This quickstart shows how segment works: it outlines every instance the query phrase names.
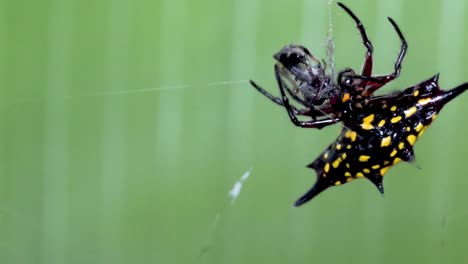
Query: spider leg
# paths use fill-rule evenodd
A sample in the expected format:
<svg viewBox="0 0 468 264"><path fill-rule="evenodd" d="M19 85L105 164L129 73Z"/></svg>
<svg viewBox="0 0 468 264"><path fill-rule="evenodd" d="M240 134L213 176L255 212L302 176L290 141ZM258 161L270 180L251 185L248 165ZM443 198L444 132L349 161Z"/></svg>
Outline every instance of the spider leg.
<svg viewBox="0 0 468 264"><path fill-rule="evenodd" d="M275 65L275 74L279 87L280 92L282 97L282 101L292 123L297 126L305 128L316 128L320 129L326 126L337 123L340 120L336 119L330 118L325 118L320 120L304 121L300 121L298 120L293 108L292 107L289 102L289 100L285 92L285 85L279 73L279 70L277 65Z"/></svg>
<svg viewBox="0 0 468 264"><path fill-rule="evenodd" d="M296 101L302 105L306 107L309 107L306 102L295 93L291 88L286 85L282 86L284 87L289 95ZM298 90L300 90L299 89L294 81L294 80L291 79L288 74L282 74L284 75L279 74L282 76L286 78L293 84L295 89ZM284 72L279 71L282 73ZM282 71L284 69L283 67ZM280 69L279 67L278 69Z"/></svg>
<svg viewBox="0 0 468 264"><path fill-rule="evenodd" d="M325 116L331 113L333 109L326 108L322 108L309 104L303 99L298 96L297 95L291 88L282 81L283 84L283 88L285 88L287 93L297 102L307 108L302 110L308 110L306 114L305 111L303 115L306 115L312 117L312 119L316 120L316 118L321 116ZM294 87L294 90L301 90L297 85L296 80L292 79L290 74L289 74L284 71L290 71L279 65L278 66L278 73L281 77L281 80L285 79L289 81ZM311 56L307 49L304 48L307 53L308 53L316 62L321 63Z"/></svg>
<svg viewBox="0 0 468 264"><path fill-rule="evenodd" d="M276 103L281 105L284 106L282 103L281 99L273 96L260 87L252 81L249 82L256 88L256 89ZM294 92L287 86L285 86L289 95L296 101L300 104L304 106L304 107L308 107L308 106L304 100L297 96L295 92ZM285 77L289 79L295 86L295 84L294 80L291 80L288 75L282 72ZM297 85L296 88L297 90Z"/></svg>
<svg viewBox="0 0 468 264"><path fill-rule="evenodd" d="M285 106L281 98L276 97L271 94L264 89L253 81L254 80L250 80L251 85L266 97L272 101L273 102L281 106L285 107ZM290 105L291 109L294 113L296 115L304 115L309 116L309 114L307 114L311 111L307 109L297 109L294 105Z"/></svg>
<svg viewBox="0 0 468 264"><path fill-rule="evenodd" d="M306 107L308 107L308 109L301 109L307 111L301 113L304 115L310 116L314 121L317 117L317 111L315 111L315 107L313 106L307 106L306 102L295 94L287 85L283 85L283 86L286 90L287 93L295 100ZM291 106L293 106L292 104Z"/></svg>
<svg viewBox="0 0 468 264"><path fill-rule="evenodd" d="M293 109L295 115L309 116L314 119L318 117L326 115L331 112L331 109L319 109L318 111L316 107L311 107L301 98L296 95L288 86L283 84L283 88L285 88L287 93L296 101L300 104L307 108L298 109L293 105L291 105L292 111ZM251 85L255 88L261 93L275 103L279 105L284 107L283 101L279 98L272 95L253 81L254 80L250 80Z"/></svg>
<svg viewBox="0 0 468 264"><path fill-rule="evenodd" d="M287 92L294 100L298 102L302 105L306 107L307 107L307 106L306 102L295 94L289 87L285 86L284 88L285 88Z"/></svg>
<svg viewBox="0 0 468 264"><path fill-rule="evenodd" d="M285 88L287 93L296 101L300 103L302 105L306 107L306 109L303 109L299 110L300 114L301 115L313 117L311 118L315 120L318 117L324 116L329 114L332 110L333 109L327 108L323 109L318 107L310 106L301 98L296 95L288 86L283 84L283 88ZM295 106L291 105L293 109L294 111L294 107Z"/></svg>
<svg viewBox="0 0 468 264"><path fill-rule="evenodd" d="M372 72L373 62L372 54L373 52L373 48L372 44L368 38L364 27L362 23L359 19L350 9L340 2L336 3L347 12L355 22L358 29L360 33L363 43L367 50L363 67L361 75L366 76L371 76Z"/></svg>
<svg viewBox="0 0 468 264"><path fill-rule="evenodd" d="M394 28L398 35L400 39L401 43L401 49L394 66L394 72L388 75L380 76L373 77L374 80L366 82L366 91L363 95L370 95L377 90L389 82L395 79L399 76L401 69L402 62L407 50L408 46L406 40L403 35L401 31L396 23L392 18L388 17L388 19Z"/></svg>
<svg viewBox="0 0 468 264"><path fill-rule="evenodd" d="M395 72L392 74L396 77L395 78L399 76L401 70L401 66L402 62L407 50L408 46L408 45L400 29L396 23L392 18L388 17L389 22L391 23L398 35L400 39L401 43L401 47L399 55L396 62L395 63Z"/></svg>

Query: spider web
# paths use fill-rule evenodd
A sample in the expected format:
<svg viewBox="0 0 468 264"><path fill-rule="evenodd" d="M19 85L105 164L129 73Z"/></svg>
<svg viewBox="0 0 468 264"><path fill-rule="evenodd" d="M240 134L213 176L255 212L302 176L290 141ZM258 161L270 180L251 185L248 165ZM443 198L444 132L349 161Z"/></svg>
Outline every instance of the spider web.
<svg viewBox="0 0 468 264"><path fill-rule="evenodd" d="M328 63L330 68L330 74L332 77L332 81L336 80L335 79L334 77L335 75L335 61L334 56L335 44L333 34L332 12L332 8L333 0L329 0L328 3L328 31L326 41L326 55L328 59Z"/></svg>

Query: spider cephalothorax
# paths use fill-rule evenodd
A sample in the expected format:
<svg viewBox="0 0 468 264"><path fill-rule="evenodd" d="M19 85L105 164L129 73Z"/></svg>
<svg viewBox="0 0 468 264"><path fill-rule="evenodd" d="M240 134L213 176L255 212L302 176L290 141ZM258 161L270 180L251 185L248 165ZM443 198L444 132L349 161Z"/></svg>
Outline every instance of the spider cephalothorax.
<svg viewBox="0 0 468 264"><path fill-rule="evenodd" d="M357 178L367 178L383 193L382 177L390 167L401 161L410 161L414 159L413 145L435 118L445 104L468 89L468 82L445 92L438 86L438 75L400 92L375 97L374 92L399 76L402 61L406 53L407 43L397 24L390 18L388 18L398 35L402 44L393 73L381 76L372 76L372 56L373 48L359 19L344 4L338 3L354 20L361 35L362 40L367 50L362 71L358 75L353 69L346 69L340 72L335 84L318 61L304 47L296 45L287 46L274 55L278 62L274 67L281 97L274 97L251 80L252 85L265 96L286 109L292 123L299 127L320 128L339 122L344 126L335 143L333 143L308 166L316 171L318 178L314 186L294 204L298 206L308 201L330 186L340 185ZM306 108L298 109L290 103L287 94L294 100ZM312 117L311 121L299 121L298 115ZM299 90L303 96L296 96Z"/></svg>

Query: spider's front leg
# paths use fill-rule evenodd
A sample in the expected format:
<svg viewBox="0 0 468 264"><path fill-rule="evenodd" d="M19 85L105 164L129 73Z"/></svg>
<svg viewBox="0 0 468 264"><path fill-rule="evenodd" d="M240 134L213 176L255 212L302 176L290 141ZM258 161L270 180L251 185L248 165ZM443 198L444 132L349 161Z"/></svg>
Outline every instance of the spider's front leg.
<svg viewBox="0 0 468 264"><path fill-rule="evenodd" d="M406 40L403 35L401 31L396 23L392 18L388 17L388 19L396 31L400 39L401 43L401 49L394 66L394 72L388 75L372 77L372 80L366 81L366 90L364 94L366 96L368 96L389 82L395 79L399 76L401 69L402 62L407 50L408 46Z"/></svg>
<svg viewBox="0 0 468 264"><path fill-rule="evenodd" d="M284 107L285 106L281 98L276 97L271 94L264 89L252 80L250 80L250 84L257 90L262 94L273 102L279 105ZM297 109L295 106L291 105L291 109L294 113L296 115L308 115L309 110L307 109Z"/></svg>
<svg viewBox="0 0 468 264"><path fill-rule="evenodd" d="M401 65L407 49L407 43L401 31L398 26L393 19L389 17L388 19L396 31L401 41L401 49L395 64L395 68L394 72L388 75L381 76L371 77L372 72L373 60L372 58L373 48L371 43L367 36L365 29L362 23L352 11L342 3L338 2L338 5L346 11L352 18L355 22L358 29L361 35L362 40L367 50L366 56L361 74L362 75L356 75L355 79L359 80L358 86L362 87L366 90L363 93L364 96L370 96L374 92L389 82L393 80L399 76L401 69Z"/></svg>
<svg viewBox="0 0 468 264"><path fill-rule="evenodd" d="M284 106L289 116L292 123L297 126L305 128L316 128L320 129L326 126L334 124L340 121L334 118L326 118L318 120L306 121L302 121L298 120L293 107L290 105L288 97L286 95L285 89L285 84L281 78L279 70L276 64L274 70L278 84L281 95L281 99Z"/></svg>
<svg viewBox="0 0 468 264"><path fill-rule="evenodd" d="M360 33L362 40L363 43L367 50L361 74L363 76L371 76L372 72L373 64L373 57L372 59L373 47L371 42L368 38L364 27L362 23L359 19L350 9L340 2L336 3L347 12L355 22L356 26Z"/></svg>
<svg viewBox="0 0 468 264"><path fill-rule="evenodd" d="M290 105L291 109L295 115L306 116L311 117L315 119L318 115L321 116L324 114L322 112L318 112L313 108L307 108L297 109L294 105ZM252 80L250 80L250 84L257 90L262 94L273 102L280 106L285 107L285 106L281 98L273 96L273 95L268 92L259 85ZM286 87L286 91L297 101L301 104L305 106L306 106L304 101L296 95L290 89ZM329 109L325 109L325 111L329 111Z"/></svg>
<svg viewBox="0 0 468 264"><path fill-rule="evenodd" d="M391 23L399 36L402 44L401 47L400 52L394 66L394 72L390 74L382 76L353 75L352 77L349 73L347 77L351 79L356 87L360 87L364 88L362 95L367 97L374 93L377 90L386 84L398 77L400 73L401 69L402 62L407 50L408 45L401 31L398 26L392 18L388 18Z"/></svg>

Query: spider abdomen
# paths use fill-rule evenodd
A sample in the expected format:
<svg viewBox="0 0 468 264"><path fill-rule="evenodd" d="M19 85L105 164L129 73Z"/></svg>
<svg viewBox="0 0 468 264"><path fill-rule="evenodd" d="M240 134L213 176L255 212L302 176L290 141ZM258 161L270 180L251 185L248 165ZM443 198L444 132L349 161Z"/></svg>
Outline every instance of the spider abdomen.
<svg viewBox="0 0 468 264"><path fill-rule="evenodd" d="M308 201L324 190L331 186L340 185L359 178L367 178L383 193L383 187L382 178L391 167L401 161L410 161L414 159L413 145L435 118L444 105L467 89L468 83L448 91L441 91L437 83L438 77L437 75L430 79L407 89L390 97L375 98L362 108L357 108L342 117L344 127L336 141L329 146L309 167L314 169L317 174L317 182L307 193L296 202L297 206Z"/></svg>

